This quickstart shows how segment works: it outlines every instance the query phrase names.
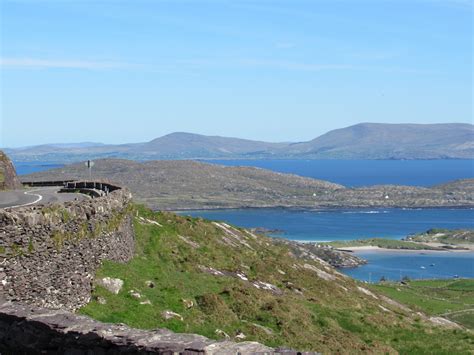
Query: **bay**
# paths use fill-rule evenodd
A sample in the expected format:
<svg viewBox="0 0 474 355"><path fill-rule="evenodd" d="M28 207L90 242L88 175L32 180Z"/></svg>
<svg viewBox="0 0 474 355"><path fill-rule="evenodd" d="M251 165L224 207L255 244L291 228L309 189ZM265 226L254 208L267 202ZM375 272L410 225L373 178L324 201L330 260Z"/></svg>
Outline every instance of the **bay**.
<svg viewBox="0 0 474 355"><path fill-rule="evenodd" d="M62 167L65 164L59 164L40 162L13 162L15 168L18 175L24 175L48 170Z"/></svg>
<svg viewBox="0 0 474 355"><path fill-rule="evenodd" d="M261 227L271 230L281 230L282 232L272 236L301 241L335 241L377 237L384 238L399 239L409 234L421 232L431 228L445 228L449 229L474 228L474 209L439 209L362 209L330 210L315 210L261 209L212 210L194 211L187 211L182 213L193 216L199 216L207 219L224 221L239 226L249 228Z"/></svg>
<svg viewBox="0 0 474 355"><path fill-rule="evenodd" d="M371 251L361 251L354 254L367 260L368 264L355 268L340 270L347 275L360 280L371 282L376 282L383 278L394 281L403 279L405 277L412 279L444 279L456 277L465 278L474 278L474 252L429 252Z"/></svg>
<svg viewBox="0 0 474 355"><path fill-rule="evenodd" d="M278 172L287 173L329 181L352 187L382 184L395 184L415 186L431 186L459 179L474 178L474 160L270 160L199 160L205 162L230 166L253 166ZM64 166L65 165L46 162L14 162L18 175L23 175L47 170Z"/></svg>
<svg viewBox="0 0 474 355"><path fill-rule="evenodd" d="M230 166L250 166L267 169L278 172L287 173L329 181L351 187L385 184L391 184L415 186L431 186L459 179L474 178L474 160L267 160L260 160L207 160L206 162Z"/></svg>

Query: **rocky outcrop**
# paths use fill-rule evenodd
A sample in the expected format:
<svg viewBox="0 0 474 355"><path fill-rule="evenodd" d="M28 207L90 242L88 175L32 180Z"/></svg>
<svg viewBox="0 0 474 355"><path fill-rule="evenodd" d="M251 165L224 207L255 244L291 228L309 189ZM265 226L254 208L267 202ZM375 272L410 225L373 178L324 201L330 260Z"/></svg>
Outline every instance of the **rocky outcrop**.
<svg viewBox="0 0 474 355"><path fill-rule="evenodd" d="M74 310L89 302L95 270L99 267L104 260L123 262L130 260L134 252L134 235L130 210L131 194L126 190L119 189L103 197L66 203L62 205L51 205L40 207L28 207L0 211L0 291L7 300L26 303L47 308Z"/></svg>
<svg viewBox="0 0 474 355"><path fill-rule="evenodd" d="M367 263L367 261L350 253L338 250L328 246L324 246L317 243L304 243L282 239L275 238L273 242L283 244L289 247L294 257L297 258L309 260L322 260L334 267L339 268L347 268L356 267Z"/></svg>
<svg viewBox="0 0 474 355"><path fill-rule="evenodd" d="M21 183L17 177L15 169L12 163L9 159L4 152L0 151L0 190L7 189L15 189L21 187Z"/></svg>
<svg viewBox="0 0 474 355"><path fill-rule="evenodd" d="M114 183L128 186L137 201L144 203L153 209L170 210L236 208L273 208L277 207L311 209L346 208L418 208L441 207L474 207L474 179L468 179L428 188L423 187L390 185L350 188L324 181L287 174L278 173L263 169L247 167L228 167L191 161L154 161L140 162L112 159L96 161L94 175L98 178L108 179ZM48 180L60 176L65 179L87 179L87 171L82 163L42 172L22 177L25 181Z"/></svg>
<svg viewBox="0 0 474 355"><path fill-rule="evenodd" d="M119 353L134 354L267 354L298 354L294 351L283 349L274 349L255 342L246 342L218 341L209 339L203 336L190 334L179 334L163 329L149 331L130 328L122 324L108 324L99 322L85 316L78 315L62 310L50 310L5 302L0 307L0 353L15 353L82 354L115 354Z"/></svg>

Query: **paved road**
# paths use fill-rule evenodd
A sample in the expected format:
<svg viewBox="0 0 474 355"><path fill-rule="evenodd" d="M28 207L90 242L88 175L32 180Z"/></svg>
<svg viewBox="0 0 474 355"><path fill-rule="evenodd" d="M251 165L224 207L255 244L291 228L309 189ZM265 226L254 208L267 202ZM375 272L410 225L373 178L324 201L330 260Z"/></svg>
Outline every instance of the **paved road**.
<svg viewBox="0 0 474 355"><path fill-rule="evenodd" d="M88 198L87 195L74 193L58 193L60 187L43 187L41 188L37 188L25 190L0 191L0 208L11 208L39 204L63 203L68 201L72 201L78 199L84 199Z"/></svg>

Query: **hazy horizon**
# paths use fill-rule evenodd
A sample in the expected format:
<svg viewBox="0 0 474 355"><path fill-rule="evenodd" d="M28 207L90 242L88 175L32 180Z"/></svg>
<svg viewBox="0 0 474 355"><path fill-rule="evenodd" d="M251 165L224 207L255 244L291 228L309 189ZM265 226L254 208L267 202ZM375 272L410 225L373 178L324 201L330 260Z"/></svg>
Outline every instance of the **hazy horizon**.
<svg viewBox="0 0 474 355"><path fill-rule="evenodd" d="M76 141L62 142L59 141L55 142L47 142L25 146L18 146L0 147L1 148L13 149L24 148L35 146L50 145L48 146L61 145L71 145L80 144L115 145L141 143L145 143L149 141L138 141L134 142L130 141L126 142L121 142L89 141ZM152 138L151 140L175 134L181 134L202 135L194 132L170 132L161 136ZM208 135L203 135L209 137L218 137L235 139L252 140L246 137L225 136L219 135L210 134ZM261 139L255 139L254 141L258 141L270 143L293 143L306 142L304 141L265 141ZM439 125L448 124L459 124L474 125L471 123L454 122L450 123L435 123ZM385 123L387 124L400 125L398 124L417 125L416 123L410 123ZM378 122L362 122L354 125L365 124L381 124ZM344 128L348 127L341 127L333 129L335 130ZM311 140L319 137L319 135L312 138ZM323 135L328 132L326 132L321 135Z"/></svg>

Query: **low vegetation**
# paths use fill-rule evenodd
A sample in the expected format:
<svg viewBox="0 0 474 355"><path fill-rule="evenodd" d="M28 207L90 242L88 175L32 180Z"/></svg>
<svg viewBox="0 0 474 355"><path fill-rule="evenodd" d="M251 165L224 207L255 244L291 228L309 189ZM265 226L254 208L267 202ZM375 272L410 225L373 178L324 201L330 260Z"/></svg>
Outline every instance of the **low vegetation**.
<svg viewBox="0 0 474 355"><path fill-rule="evenodd" d="M116 294L97 284L91 302L79 311L104 322L121 322L137 328L168 328L177 332L197 333L215 339L253 340L272 346L284 346L302 350L311 350L324 352L377 353L468 353L474 345L473 335L463 330L435 326L426 318L396 304L388 302L319 260L306 260L290 256L288 246L273 243L272 239L218 222L211 222L199 218L183 217L167 212L153 212L145 208L137 207L134 220L136 235L136 256L127 264L107 262L98 270L97 279L108 277L123 280L123 288Z"/></svg>
<svg viewBox="0 0 474 355"><path fill-rule="evenodd" d="M425 244L407 241L391 239L377 238L369 238L367 239L363 239L344 241L337 241L325 243L320 243L325 245L329 245L335 248L339 248L341 249L353 247L370 246L376 246L381 248L392 249L399 249L422 250L435 250L440 248L431 247Z"/></svg>
<svg viewBox="0 0 474 355"><path fill-rule="evenodd" d="M249 167L231 167L185 160L173 161L167 160L142 162L113 159L97 160L94 169L94 179L104 179L129 188L138 202L143 203L154 209L171 210L264 207L290 207L307 209L322 208L388 208L405 207L409 208L424 207L461 207L474 206L473 196L474 192L474 179L467 179L429 188L391 185L349 188L326 181L273 172L268 170ZM88 179L88 173L82 162L47 171L39 172L22 177L25 181L50 180L60 176L64 179Z"/></svg>
<svg viewBox="0 0 474 355"><path fill-rule="evenodd" d="M474 244L474 230L470 229L466 230L459 230L437 229L431 229L426 232L414 235L411 235L406 238L407 241L422 242L427 243L427 242L448 244L452 245L467 244Z"/></svg>
<svg viewBox="0 0 474 355"><path fill-rule="evenodd" d="M459 280L427 280L409 281L402 284L385 282L371 286L372 290L382 293L393 299L408 305L412 308L433 316L441 316L463 325L467 328L474 330L474 279L461 279Z"/></svg>
<svg viewBox="0 0 474 355"><path fill-rule="evenodd" d="M342 241L336 241L319 244L325 245L340 249L355 247L374 246L381 248L390 249L425 250L442 250L451 249L457 247L461 248L470 246L468 244L474 244L474 230L459 230L437 229L431 229L423 233L410 235L401 240L378 238L372 238Z"/></svg>

